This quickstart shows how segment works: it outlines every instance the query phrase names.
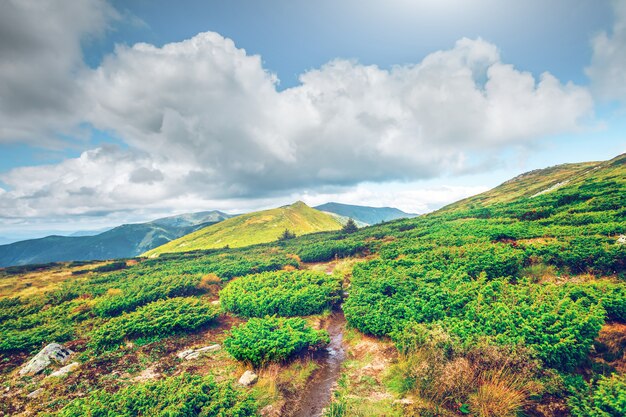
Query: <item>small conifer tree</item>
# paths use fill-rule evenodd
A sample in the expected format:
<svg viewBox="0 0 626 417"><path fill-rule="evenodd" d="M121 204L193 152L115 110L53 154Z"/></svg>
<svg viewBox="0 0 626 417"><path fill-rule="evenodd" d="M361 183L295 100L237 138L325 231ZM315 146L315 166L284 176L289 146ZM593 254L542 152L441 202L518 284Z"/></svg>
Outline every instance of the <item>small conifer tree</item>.
<svg viewBox="0 0 626 417"><path fill-rule="evenodd" d="M349 218L345 225L343 226L342 231L343 233L347 233L348 234L356 232L358 229L358 228L356 224L352 218Z"/></svg>
<svg viewBox="0 0 626 417"><path fill-rule="evenodd" d="M296 237L295 233L290 231L289 229L285 229L281 235L279 236L278 241L284 241L292 239Z"/></svg>

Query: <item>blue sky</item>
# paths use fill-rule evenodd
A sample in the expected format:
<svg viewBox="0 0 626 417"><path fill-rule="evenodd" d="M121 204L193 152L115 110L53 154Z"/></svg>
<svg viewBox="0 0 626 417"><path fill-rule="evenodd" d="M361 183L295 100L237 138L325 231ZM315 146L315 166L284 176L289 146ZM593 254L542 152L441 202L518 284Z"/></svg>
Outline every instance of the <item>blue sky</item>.
<svg viewBox="0 0 626 417"><path fill-rule="evenodd" d="M0 236L10 239L43 235L50 232L101 228L129 221L144 221L160 215L207 209L242 211L272 206L303 198L312 205L330 199L349 203L397 206L405 210L424 212L495 185L524 171L565 162L607 159L626 151L622 70L625 63L624 1L560 0L553 1L439 0L341 1L206 1L90 0L83 3L55 0L51 9L15 0L0 6L5 28L0 53L0 190Z"/></svg>

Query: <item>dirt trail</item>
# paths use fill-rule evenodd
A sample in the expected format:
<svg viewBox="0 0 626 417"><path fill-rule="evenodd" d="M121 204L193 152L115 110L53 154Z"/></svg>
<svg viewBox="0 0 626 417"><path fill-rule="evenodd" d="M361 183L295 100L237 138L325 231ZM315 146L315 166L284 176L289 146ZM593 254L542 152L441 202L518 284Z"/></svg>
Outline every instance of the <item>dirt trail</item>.
<svg viewBox="0 0 626 417"><path fill-rule="evenodd" d="M328 331L330 336L330 342L327 348L313 358L318 361L319 367L316 371L303 390L302 396L299 400L299 408L290 417L320 417L324 408L330 403L331 397L333 391L337 380L341 373L341 366L346 357L345 350L343 344L343 332L345 328L345 320L342 310L333 312L329 319Z"/></svg>

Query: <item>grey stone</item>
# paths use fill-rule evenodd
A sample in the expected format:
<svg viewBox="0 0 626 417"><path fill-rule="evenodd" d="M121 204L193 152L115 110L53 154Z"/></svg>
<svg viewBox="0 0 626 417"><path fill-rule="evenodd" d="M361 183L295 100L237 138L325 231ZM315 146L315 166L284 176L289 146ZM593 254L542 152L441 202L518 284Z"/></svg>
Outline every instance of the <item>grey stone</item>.
<svg viewBox="0 0 626 417"><path fill-rule="evenodd" d="M203 353L216 351L220 350L221 346L219 344L216 344L212 345L196 349L196 353L197 352Z"/></svg>
<svg viewBox="0 0 626 417"><path fill-rule="evenodd" d="M68 360L70 355L74 352L57 343L51 343L44 348L21 369L19 373L21 376L28 375L35 375L43 370L53 362L63 364Z"/></svg>
<svg viewBox="0 0 626 417"><path fill-rule="evenodd" d="M202 354L217 351L221 349L221 347L218 343L213 345L207 346L201 348L195 349L188 349L180 352L176 355L181 359L190 360L198 359Z"/></svg>
<svg viewBox="0 0 626 417"><path fill-rule="evenodd" d="M194 352L188 355L183 359L187 360L194 360L199 358L200 356L200 352Z"/></svg>
<svg viewBox="0 0 626 417"><path fill-rule="evenodd" d="M74 362L70 364L65 366L50 374L49 377L62 377L74 371L80 367L80 363L76 362Z"/></svg>
<svg viewBox="0 0 626 417"><path fill-rule="evenodd" d="M183 359L187 357L189 355L195 351L192 349L186 349L186 350L179 352L176 355L178 358Z"/></svg>
<svg viewBox="0 0 626 417"><path fill-rule="evenodd" d="M252 371L248 370L243 374L238 381L238 383L244 386L250 386L256 383L258 379L258 375Z"/></svg>
<svg viewBox="0 0 626 417"><path fill-rule="evenodd" d="M27 395L27 398L36 398L40 396L43 392L43 388L39 388L32 392Z"/></svg>

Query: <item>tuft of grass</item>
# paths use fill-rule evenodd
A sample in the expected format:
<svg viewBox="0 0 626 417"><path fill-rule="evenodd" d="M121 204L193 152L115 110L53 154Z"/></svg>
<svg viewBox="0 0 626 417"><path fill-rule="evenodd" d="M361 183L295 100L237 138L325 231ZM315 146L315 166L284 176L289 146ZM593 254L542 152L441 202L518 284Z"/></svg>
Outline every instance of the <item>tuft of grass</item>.
<svg viewBox="0 0 626 417"><path fill-rule="evenodd" d="M469 396L469 400L470 408L476 417L515 417L522 409L526 403L528 396L523 380L509 372L503 369L496 372L490 373L481 377L481 383L477 391Z"/></svg>
<svg viewBox="0 0 626 417"><path fill-rule="evenodd" d="M537 263L528 266L522 269L521 274L522 276L527 278L533 283L539 283L554 282L557 276L557 271L555 267L551 265L547 265L543 263Z"/></svg>

